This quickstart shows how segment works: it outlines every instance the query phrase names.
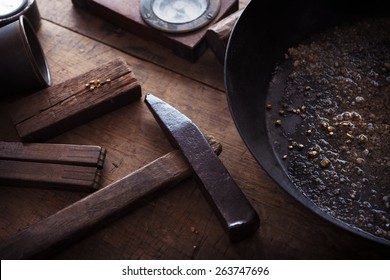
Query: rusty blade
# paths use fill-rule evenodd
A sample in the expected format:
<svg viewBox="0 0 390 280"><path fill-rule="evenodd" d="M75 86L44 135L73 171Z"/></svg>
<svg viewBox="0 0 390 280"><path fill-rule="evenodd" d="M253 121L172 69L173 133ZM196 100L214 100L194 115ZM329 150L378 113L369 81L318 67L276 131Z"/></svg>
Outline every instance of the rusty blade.
<svg viewBox="0 0 390 280"><path fill-rule="evenodd" d="M173 145L179 149L187 160L200 184L205 195L213 207L232 241L239 241L249 236L255 232L260 224L258 215L230 174L218 157L213 151L202 132L199 129L189 118L165 102L151 94L147 94L145 98L146 103L157 121L167 135Z"/></svg>

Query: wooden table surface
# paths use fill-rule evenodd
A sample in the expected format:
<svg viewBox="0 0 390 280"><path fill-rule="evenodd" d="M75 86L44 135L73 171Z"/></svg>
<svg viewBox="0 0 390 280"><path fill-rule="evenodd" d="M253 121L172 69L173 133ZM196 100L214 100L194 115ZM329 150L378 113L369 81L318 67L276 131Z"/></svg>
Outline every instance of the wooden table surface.
<svg viewBox="0 0 390 280"><path fill-rule="evenodd" d="M122 57L130 65L141 85L143 94L150 92L163 99L183 112L197 124L204 133L214 136L224 146L220 158L258 212L261 220L260 228L254 237L232 245L193 178L176 185L163 190L129 213L115 220L76 243L48 256L53 259L360 259L380 259L389 257L389 249L370 242L340 229L312 213L282 190L262 169L250 154L239 135L230 115L224 89L223 66L209 48L194 64L174 55L170 50L126 32L110 23L74 6L70 0L37 0L42 19L42 25L38 33L52 73L53 85L83 73L115 58ZM102 187L143 166L173 149L144 103L142 99L71 130L48 141L58 143L98 145L108 149L102 176ZM67 191L0 186L0 243L18 232L86 196L87 194ZM6 111L2 110L1 116L3 125L1 138L8 141L17 139L15 132L8 123ZM250 0L240 0L240 8L244 7Z"/></svg>

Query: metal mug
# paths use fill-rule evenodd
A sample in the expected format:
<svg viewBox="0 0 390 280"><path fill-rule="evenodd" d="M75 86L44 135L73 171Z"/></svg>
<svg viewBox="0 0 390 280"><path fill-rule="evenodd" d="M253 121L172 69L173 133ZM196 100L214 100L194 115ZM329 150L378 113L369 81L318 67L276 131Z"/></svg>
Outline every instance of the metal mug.
<svg viewBox="0 0 390 280"><path fill-rule="evenodd" d="M21 15L25 15L29 20L33 26L36 32L39 28L41 23L40 13L37 4L36 0L0 0L0 27L7 25L7 24L18 20Z"/></svg>
<svg viewBox="0 0 390 280"><path fill-rule="evenodd" d="M22 15L18 20L10 23L0 28L0 96L28 93L42 89L51 85L51 78L49 68L43 50L32 25L26 16Z"/></svg>

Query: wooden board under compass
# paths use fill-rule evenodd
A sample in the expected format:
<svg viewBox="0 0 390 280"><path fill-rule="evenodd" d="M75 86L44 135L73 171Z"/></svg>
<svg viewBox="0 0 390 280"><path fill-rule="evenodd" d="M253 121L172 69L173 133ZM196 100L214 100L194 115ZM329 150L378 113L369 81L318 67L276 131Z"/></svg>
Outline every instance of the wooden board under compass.
<svg viewBox="0 0 390 280"><path fill-rule="evenodd" d="M154 41L172 50L175 54L188 60L194 63L203 53L207 49L207 44L205 37L208 27L223 18L238 10L239 0L221 0L221 7L218 14L210 24L192 32L177 34L163 32L151 27L144 22L140 14L140 1L118 0L114 1L110 0L72 0L73 4L109 21L118 26L136 35L149 40Z"/></svg>

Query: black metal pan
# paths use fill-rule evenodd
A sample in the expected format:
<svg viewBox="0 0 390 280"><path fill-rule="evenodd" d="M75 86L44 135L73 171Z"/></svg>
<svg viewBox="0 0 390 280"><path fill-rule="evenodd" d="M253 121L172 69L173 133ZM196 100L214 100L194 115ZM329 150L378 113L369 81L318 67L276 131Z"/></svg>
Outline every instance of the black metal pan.
<svg viewBox="0 0 390 280"><path fill-rule="evenodd" d="M285 165L279 154L275 151L273 143L281 140L279 135L273 132L274 128L265 109L266 103L271 98L280 99L283 90L272 92L273 96L270 97L269 85L276 65L284 58L287 48L296 45L310 35L340 23L347 19L379 14L390 13L380 1L363 2L361 5L357 2L303 0L287 1L279 0L267 1L253 0L247 6L234 27L228 45L225 60L225 84L230 110L234 121L243 140L253 155L266 172L287 192L304 205L322 217L342 228L368 239L386 245L390 245L389 240L375 236L336 219L323 211L297 189L286 173Z"/></svg>

